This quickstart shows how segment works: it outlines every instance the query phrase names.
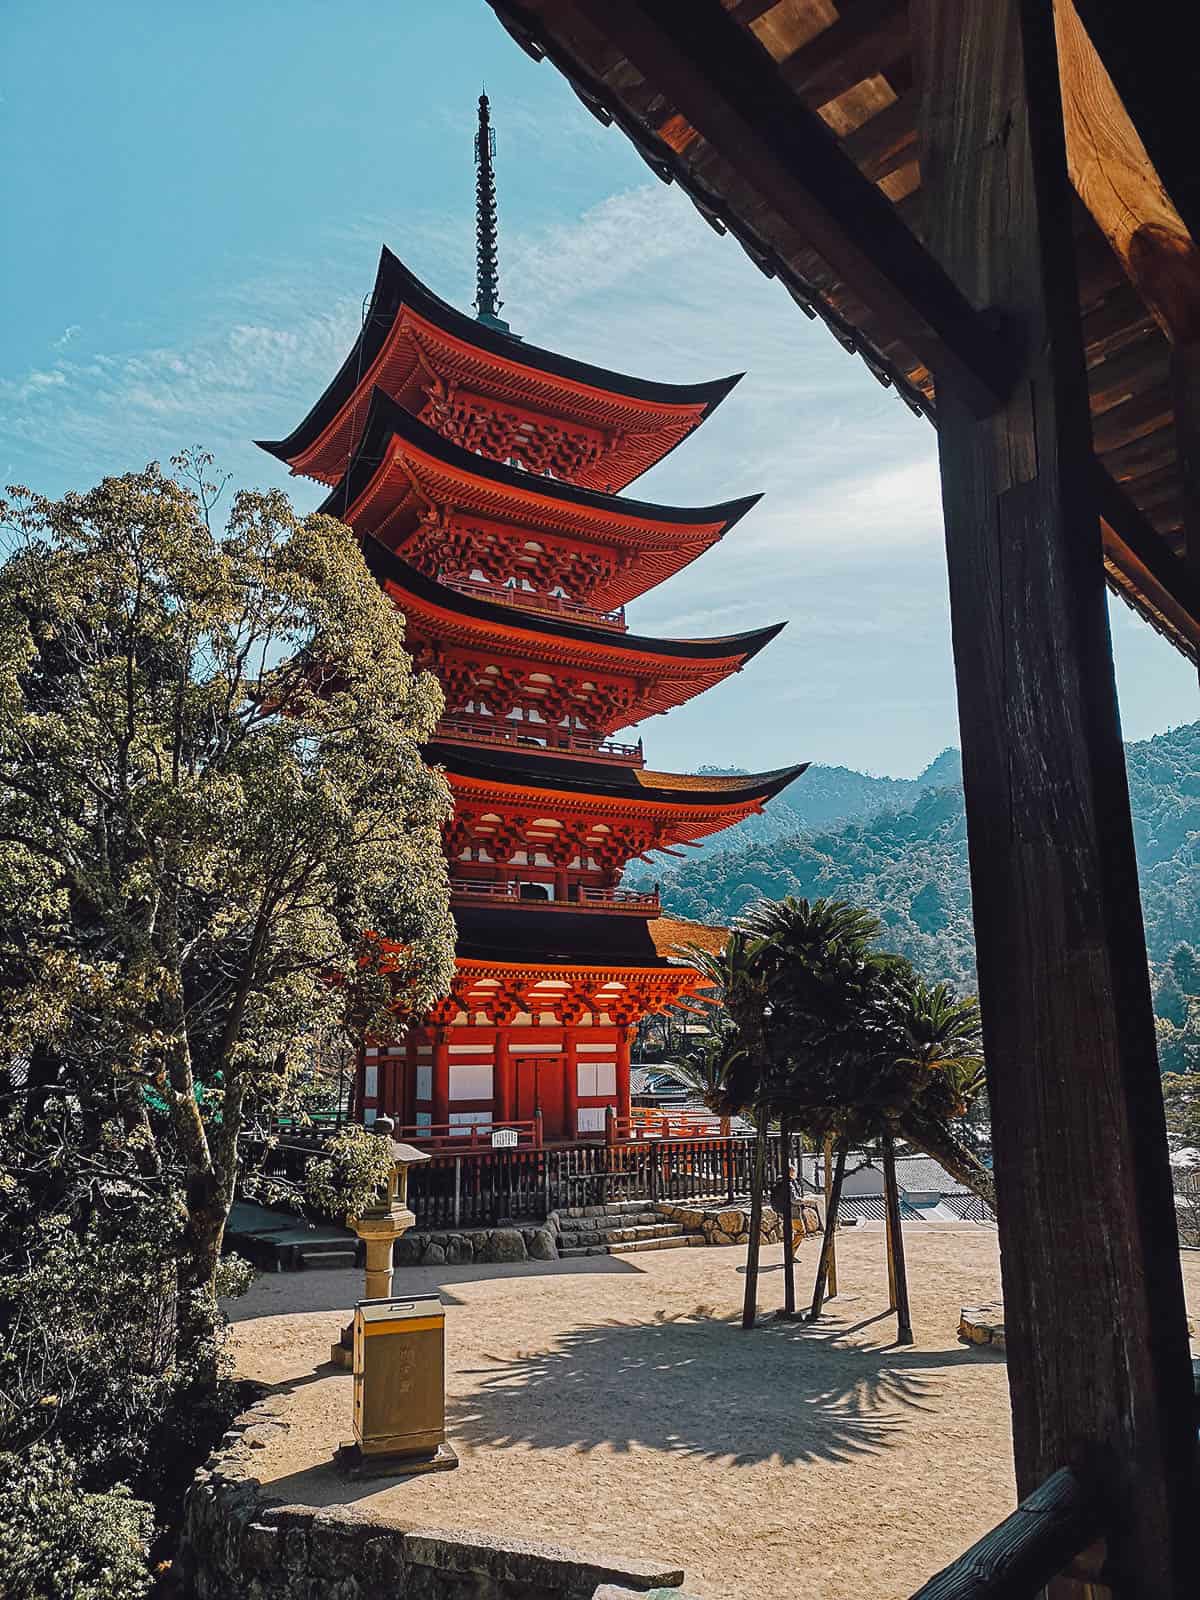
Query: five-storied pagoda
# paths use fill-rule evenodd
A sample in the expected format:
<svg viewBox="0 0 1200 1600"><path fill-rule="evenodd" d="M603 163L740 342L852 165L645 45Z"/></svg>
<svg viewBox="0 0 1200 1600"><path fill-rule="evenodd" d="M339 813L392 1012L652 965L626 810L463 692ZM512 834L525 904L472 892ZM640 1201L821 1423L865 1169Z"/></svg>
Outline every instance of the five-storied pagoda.
<svg viewBox="0 0 1200 1600"><path fill-rule="evenodd" d="M332 486L322 508L355 528L372 572L406 617L409 649L445 688L445 714L427 756L445 768L456 808L445 835L458 937L454 992L394 1045L365 1051L356 1101L368 1123L381 1114L434 1136L540 1118L547 1141L603 1137L606 1107L630 1114L630 1035L639 1018L696 992L700 975L670 960L674 948L705 931L661 916L658 895L619 887L628 861L701 839L756 811L804 768L734 778L648 771L640 746L610 736L688 700L742 668L779 630L778 626L718 639L666 640L630 633L623 608L707 550L754 504L757 496L699 509L649 504L618 493L690 434L738 380L689 386L657 384L602 370L522 342L498 316L494 150L487 97L480 96L477 138L477 317L473 320L434 296L385 247L362 332L337 376L293 434L263 446L299 473Z"/></svg>

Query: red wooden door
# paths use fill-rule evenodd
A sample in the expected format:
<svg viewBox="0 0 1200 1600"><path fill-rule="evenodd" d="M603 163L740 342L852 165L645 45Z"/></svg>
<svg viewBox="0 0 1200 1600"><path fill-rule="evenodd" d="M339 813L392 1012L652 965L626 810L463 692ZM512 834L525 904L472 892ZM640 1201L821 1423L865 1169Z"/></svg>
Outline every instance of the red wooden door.
<svg viewBox="0 0 1200 1600"><path fill-rule="evenodd" d="M516 1116L519 1121L531 1121L539 1105L543 1118L543 1137L547 1140L564 1138L564 1100L563 1079L565 1055L561 1053L521 1055L515 1047L511 1054L516 1091Z"/></svg>

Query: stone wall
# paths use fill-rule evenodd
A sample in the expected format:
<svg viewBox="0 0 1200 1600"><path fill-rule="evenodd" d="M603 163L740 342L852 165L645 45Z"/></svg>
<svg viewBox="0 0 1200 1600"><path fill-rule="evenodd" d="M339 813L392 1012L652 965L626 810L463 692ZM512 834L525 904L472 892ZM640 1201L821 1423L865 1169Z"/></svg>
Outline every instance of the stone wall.
<svg viewBox="0 0 1200 1600"><path fill-rule="evenodd" d="M353 1507L286 1506L254 1477L254 1450L269 1429L285 1426L265 1397L239 1418L189 1489L175 1573L188 1600L391 1600L615 1600L634 1591L667 1590L677 1600L683 1572L646 1563L586 1559L556 1547L471 1533L406 1527Z"/></svg>
<svg viewBox="0 0 1200 1600"><path fill-rule="evenodd" d="M743 1244L749 1242L750 1206L704 1206L660 1202L655 1208L659 1214L681 1224L690 1231L701 1231L708 1244L717 1246ZM797 1247L805 1237L822 1232L821 1214L816 1202L805 1200L793 1209L793 1242ZM771 1206L763 1204L760 1237L762 1243L778 1243L783 1239L783 1219Z"/></svg>
<svg viewBox="0 0 1200 1600"><path fill-rule="evenodd" d="M558 1256L556 1232L552 1222L542 1224L488 1228L437 1230L414 1229L401 1236L393 1247L394 1266L461 1264L475 1261L496 1263L532 1260L556 1260Z"/></svg>

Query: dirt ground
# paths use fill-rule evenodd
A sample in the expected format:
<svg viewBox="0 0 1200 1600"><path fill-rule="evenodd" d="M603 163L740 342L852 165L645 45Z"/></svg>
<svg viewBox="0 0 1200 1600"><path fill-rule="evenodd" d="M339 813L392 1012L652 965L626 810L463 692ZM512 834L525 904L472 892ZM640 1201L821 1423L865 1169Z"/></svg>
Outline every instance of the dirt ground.
<svg viewBox="0 0 1200 1600"><path fill-rule="evenodd" d="M999 1299L999 1266L993 1228L905 1230L916 1345L894 1346L881 1230L848 1230L839 1240L840 1295L817 1326L763 1322L748 1334L740 1329L744 1249L681 1249L556 1263L405 1269L396 1275L396 1292L440 1290L446 1306L448 1434L461 1458L459 1471L397 1482L347 1483L330 1466L331 1451L351 1433L351 1379L326 1365L329 1347L361 1289L361 1274L342 1271L263 1276L232 1311L242 1372L275 1385L288 1424L261 1453L259 1476L288 1503L346 1504L415 1525L477 1530L560 1544L593 1556L641 1557L685 1568L687 1592L715 1600L765 1592L791 1600L902 1599L1011 1509L1014 1500L1005 1363L1001 1355L956 1342L959 1307ZM782 1301L781 1248L764 1248L759 1303L764 1318ZM1184 1263L1191 1316L1200 1319L1200 1255L1187 1254ZM819 1241L810 1241L798 1264L798 1303L806 1304Z"/></svg>

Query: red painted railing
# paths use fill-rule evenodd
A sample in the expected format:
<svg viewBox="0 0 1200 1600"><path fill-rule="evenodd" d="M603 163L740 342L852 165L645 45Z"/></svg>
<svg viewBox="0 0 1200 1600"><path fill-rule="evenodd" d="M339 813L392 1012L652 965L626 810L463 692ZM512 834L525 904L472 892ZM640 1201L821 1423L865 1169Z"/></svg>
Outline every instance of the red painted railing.
<svg viewBox="0 0 1200 1600"><path fill-rule="evenodd" d="M596 736L573 733L544 724L491 720L480 718L447 718L439 724L435 737L451 742L499 744L549 755L576 756L641 767L645 763L641 740L634 744L602 739Z"/></svg>
<svg viewBox="0 0 1200 1600"><path fill-rule="evenodd" d="M670 1140L703 1139L730 1135L732 1119L696 1109L662 1110L654 1108L633 1107L629 1116L609 1116L607 1135L609 1143L635 1142L650 1139Z"/></svg>
<svg viewBox="0 0 1200 1600"><path fill-rule="evenodd" d="M580 886L577 897L564 899L523 898L520 892L521 885L513 881L451 879L451 893L457 902L481 901L491 903L497 900L529 906L540 911L591 911L645 915L658 915L661 907L658 891L644 892L632 890L595 888Z"/></svg>
<svg viewBox="0 0 1200 1600"><path fill-rule="evenodd" d="M519 609L554 615L562 615L574 621L624 632L627 626L623 607L605 612L562 597L546 595L527 590L504 587L473 579L441 578L444 587L466 595Z"/></svg>
<svg viewBox="0 0 1200 1600"><path fill-rule="evenodd" d="M472 1123L468 1125L446 1123L398 1126L392 1130L392 1139L429 1150L449 1150L453 1153L486 1152L493 1149L514 1148L511 1144L494 1146L492 1140L493 1133L516 1132L518 1147L540 1148L543 1144L541 1112L530 1120L508 1120L497 1122Z"/></svg>

